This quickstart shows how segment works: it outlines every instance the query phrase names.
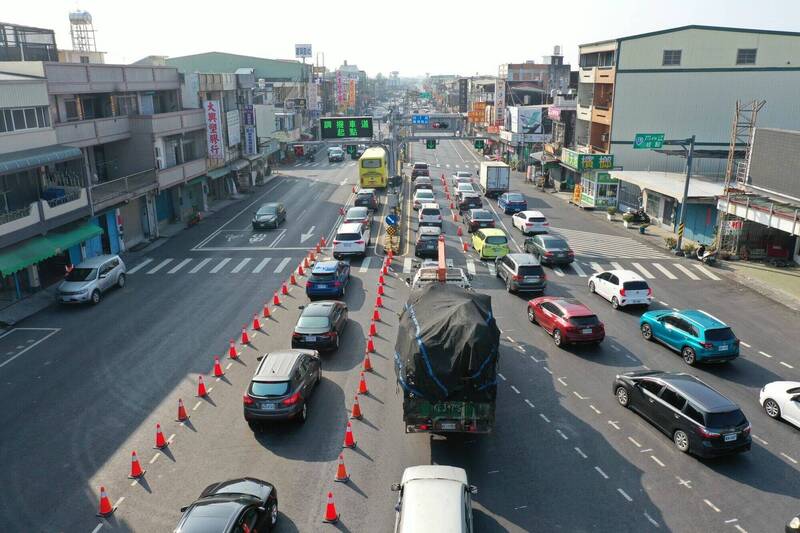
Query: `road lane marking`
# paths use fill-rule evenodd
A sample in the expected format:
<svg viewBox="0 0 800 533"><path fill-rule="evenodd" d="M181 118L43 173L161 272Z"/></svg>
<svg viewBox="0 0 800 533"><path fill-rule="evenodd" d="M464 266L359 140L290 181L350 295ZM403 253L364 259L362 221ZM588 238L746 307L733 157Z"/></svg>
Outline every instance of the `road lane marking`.
<svg viewBox="0 0 800 533"><path fill-rule="evenodd" d="M253 269L252 273L253 273L257 274L261 272L266 265L271 261L271 258L265 258L261 260L261 262Z"/></svg>
<svg viewBox="0 0 800 533"><path fill-rule="evenodd" d="M284 237L286 233L286 229L282 229L277 237L273 240L271 244L268 245L268 248L274 248Z"/></svg>
<svg viewBox="0 0 800 533"><path fill-rule="evenodd" d="M466 264L467 266L467 270L470 275L475 276L476 274L476 269L475 265L474 260L470 259L468 259Z"/></svg>
<svg viewBox="0 0 800 533"><path fill-rule="evenodd" d="M665 464L656 457L657 456L652 455L650 456L652 460L662 467L665 467Z"/></svg>
<svg viewBox="0 0 800 533"><path fill-rule="evenodd" d="M202 260L188 272L191 274L194 274L198 272L207 264L213 259L211 258L206 258Z"/></svg>
<svg viewBox="0 0 800 533"><path fill-rule="evenodd" d="M658 522L654 519L645 511L644 510L644 515L649 522L655 526L655 527L660 528L660 526Z"/></svg>
<svg viewBox="0 0 800 533"><path fill-rule="evenodd" d="M788 368L793 369L794 367L786 362L780 361L779 363L784 366Z"/></svg>
<svg viewBox="0 0 800 533"><path fill-rule="evenodd" d="M364 258L360 267L359 270L360 273L365 273L368 271L372 256L366 256L368 257Z"/></svg>
<svg viewBox="0 0 800 533"><path fill-rule="evenodd" d="M565 440L569 440L567 436L559 429L556 429L556 432Z"/></svg>
<svg viewBox="0 0 800 533"><path fill-rule="evenodd" d="M556 275L560 277L564 277L565 275L565 273L558 267L554 267L553 266L552 271L556 273Z"/></svg>
<svg viewBox="0 0 800 533"><path fill-rule="evenodd" d="M149 464L153 464L158 458L161 454L161 452L156 452L149 462Z"/></svg>
<svg viewBox="0 0 800 533"><path fill-rule="evenodd" d="M545 422L550 423L550 419L545 415L542 413L541 412L539 416L545 421Z"/></svg>
<svg viewBox="0 0 800 533"><path fill-rule="evenodd" d="M568 386L568 385L564 379L563 377L559 377L558 379L557 377L557 381L563 385L564 386Z"/></svg>
<svg viewBox="0 0 800 533"><path fill-rule="evenodd" d="M679 485L684 486L689 489L692 489L691 485L692 481L690 480L685 480L679 477L680 476L675 476L678 481L679 481Z"/></svg>
<svg viewBox="0 0 800 533"><path fill-rule="evenodd" d="M287 257L282 260L278 265L274 271L274 273L279 273L283 271L283 270L290 261L292 259Z"/></svg>
<svg viewBox="0 0 800 533"><path fill-rule="evenodd" d="M150 258L148 258L126 272L128 274L133 274L137 272L149 264L154 260Z"/></svg>
<svg viewBox="0 0 800 533"><path fill-rule="evenodd" d="M526 404L528 404L531 408L535 408L534 404L531 403L530 400L526 399L524 400Z"/></svg>
<svg viewBox="0 0 800 533"><path fill-rule="evenodd" d="M608 424L614 427L615 429L620 430L620 428L617 421L608 420Z"/></svg>
<svg viewBox="0 0 800 533"><path fill-rule="evenodd" d="M668 278L673 280L677 279L677 276L676 276L659 263L652 263L652 265L660 271Z"/></svg>
<svg viewBox="0 0 800 533"><path fill-rule="evenodd" d="M507 340L511 343L515 343L516 341L509 336L507 336Z"/></svg>
<svg viewBox="0 0 800 533"><path fill-rule="evenodd" d="M593 405L589 404L591 405L589 407L597 414L602 414L602 412Z"/></svg>
<svg viewBox="0 0 800 533"><path fill-rule="evenodd" d="M794 464L798 464L798 461L790 456L782 452L779 454Z"/></svg>
<svg viewBox="0 0 800 533"><path fill-rule="evenodd" d="M231 258L223 258L217 265L210 270L211 271L209 272L213 274L219 272L227 263L231 261Z"/></svg>
<svg viewBox="0 0 800 533"><path fill-rule="evenodd" d="M0 364L0 368L10 363L14 360L50 337L61 330L58 328L13 328L0 336L0 338L4 337L15 331L33 330L46 331L51 331L47 335L23 348L22 346L17 348L22 350Z"/></svg>
<svg viewBox="0 0 800 533"><path fill-rule="evenodd" d="M409 273L411 272L413 261L411 260L413 259L408 257L404 259L403 268L403 273Z"/></svg>
<svg viewBox="0 0 800 533"><path fill-rule="evenodd" d="M614 268L616 270L626 270L620 263L616 262L612 262L610 263Z"/></svg>
<svg viewBox="0 0 800 533"><path fill-rule="evenodd" d="M608 480L609 478L609 477L599 466L595 466L594 468L604 479Z"/></svg>
<svg viewBox="0 0 800 533"><path fill-rule="evenodd" d="M580 399L581 400L586 400L590 398L588 397L582 396L579 392L575 391L572 391L574 395Z"/></svg>
<svg viewBox="0 0 800 533"><path fill-rule="evenodd" d="M574 447L575 451L584 459L587 459L588 457L580 448L576 447Z"/></svg>
<svg viewBox="0 0 800 533"><path fill-rule="evenodd" d="M668 303L664 301L659 301L660 304L666 307L670 307Z"/></svg>
<svg viewBox="0 0 800 533"><path fill-rule="evenodd" d="M92 532L93 533L98 533L103 526L104 525L101 521L94 529ZM134 483L138 482L138 480L134 480Z"/></svg>
<svg viewBox="0 0 800 533"><path fill-rule="evenodd" d="M156 266L152 269L147 272L147 274L152 274L156 273L161 269L168 264L174 260L172 258L168 258L163 261Z"/></svg>
<svg viewBox="0 0 800 533"><path fill-rule="evenodd" d="M721 512L719 508L715 506L712 502L707 499L702 500L712 509L716 512L718 513Z"/></svg>
<svg viewBox="0 0 800 533"><path fill-rule="evenodd" d="M738 519L734 518L734 519L725 520L726 525L727 524L729 524L733 523L738 522Z"/></svg>
<svg viewBox="0 0 800 533"><path fill-rule="evenodd" d="M639 271L645 278L650 279L654 279L655 277L654 275L650 273L647 269L637 262L632 262L631 265Z"/></svg>
<svg viewBox="0 0 800 533"><path fill-rule="evenodd" d="M501 373L497 373L497 376L501 378L504 381L506 381L506 379Z"/></svg>
<svg viewBox="0 0 800 533"><path fill-rule="evenodd" d="M587 277L587 275L585 271L581 268L577 262L573 262L571 266L576 272L580 277Z"/></svg>
<svg viewBox="0 0 800 533"><path fill-rule="evenodd" d="M769 354L762 351L758 351L759 354L767 358L772 358L772 355Z"/></svg>
<svg viewBox="0 0 800 533"><path fill-rule="evenodd" d="M631 497L621 488L618 488L617 490L628 502L632 502L633 501Z"/></svg>
<svg viewBox="0 0 800 533"><path fill-rule="evenodd" d="M694 267L699 271L709 278L713 280L718 281L721 279L705 267L704 266L699 264L695 264Z"/></svg>
<svg viewBox="0 0 800 533"><path fill-rule="evenodd" d="M532 355L530 355L530 357L534 362L539 363L543 360L538 359Z"/></svg>
<svg viewBox="0 0 800 533"><path fill-rule="evenodd" d="M619 347L613 344L610 345L612 349L613 350L617 352L621 351Z"/></svg>
<svg viewBox="0 0 800 533"><path fill-rule="evenodd" d="M757 440L763 445L768 445L768 442L758 436L754 434L751 434L752 438L753 438Z"/></svg>
<svg viewBox="0 0 800 533"><path fill-rule="evenodd" d="M520 394L520 391L513 385L511 385L511 389L517 394Z"/></svg>
<svg viewBox="0 0 800 533"><path fill-rule="evenodd" d="M626 438L638 448L641 448L641 444L636 441L636 440L629 436Z"/></svg>
<svg viewBox="0 0 800 533"><path fill-rule="evenodd" d="M230 272L233 273L237 273L241 271L244 267L246 265L251 261L251 258L245 258Z"/></svg>
<svg viewBox="0 0 800 533"><path fill-rule="evenodd" d="M604 270L600 264L596 262L590 262L589 264L593 270L597 273L603 272Z"/></svg>
<svg viewBox="0 0 800 533"><path fill-rule="evenodd" d="M553 374L551 370L548 367L544 366L543 369L551 375Z"/></svg>
<svg viewBox="0 0 800 533"><path fill-rule="evenodd" d="M741 533L748 533L747 530L746 530L739 525L737 524L735 524L734 527Z"/></svg>
<svg viewBox="0 0 800 533"><path fill-rule="evenodd" d="M745 342L740 340L740 345L741 345L747 348L751 348L752 346L749 344Z"/></svg>
<svg viewBox="0 0 800 533"><path fill-rule="evenodd" d="M673 266L684 273L688 277L693 280L698 281L701 279L690 270L683 265L679 263L674 263Z"/></svg>
<svg viewBox="0 0 800 533"><path fill-rule="evenodd" d="M195 404L195 405L192 410L195 411L197 410L202 403L202 399Z"/></svg>
<svg viewBox="0 0 800 533"><path fill-rule="evenodd" d="M190 257L189 259L185 259L179 263L167 272L169 274L173 274L177 272L184 266L193 260Z"/></svg>

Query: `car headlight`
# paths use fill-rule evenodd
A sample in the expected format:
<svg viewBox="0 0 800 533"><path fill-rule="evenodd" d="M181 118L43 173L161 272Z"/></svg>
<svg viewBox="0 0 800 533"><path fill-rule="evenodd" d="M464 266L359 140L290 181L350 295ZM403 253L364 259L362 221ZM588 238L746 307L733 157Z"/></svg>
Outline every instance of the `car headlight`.
<svg viewBox="0 0 800 533"><path fill-rule="evenodd" d="M795 529L799 529L800 531L800 516L796 516L788 524L790 528Z"/></svg>

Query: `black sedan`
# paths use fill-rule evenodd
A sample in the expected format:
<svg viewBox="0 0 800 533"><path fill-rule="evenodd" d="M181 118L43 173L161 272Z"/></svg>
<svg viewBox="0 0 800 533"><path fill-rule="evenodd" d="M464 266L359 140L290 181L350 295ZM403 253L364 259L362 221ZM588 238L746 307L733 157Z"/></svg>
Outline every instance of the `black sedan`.
<svg viewBox="0 0 800 533"><path fill-rule="evenodd" d="M467 226L469 233L472 233L482 228L495 228L495 219L490 211L483 209L470 209L464 214L463 218L464 222Z"/></svg>
<svg viewBox="0 0 800 533"><path fill-rule="evenodd" d="M254 214L252 221L252 226L254 230L258 229L277 228L280 223L286 220L286 210L282 203L274 202L269 202L261 205L257 211Z"/></svg>
<svg viewBox="0 0 800 533"><path fill-rule="evenodd" d="M343 301L325 300L311 303L305 306L294 329L291 344L292 348L304 348L320 350L338 350L341 335L347 323L348 317L348 307Z"/></svg>
<svg viewBox="0 0 800 533"><path fill-rule="evenodd" d="M475 193L464 192L458 194L458 208L460 212L473 209L480 209L483 207L481 198L479 194Z"/></svg>
<svg viewBox="0 0 800 533"><path fill-rule="evenodd" d="M526 238L524 242L524 248L525 252L530 253L537 257L542 264L557 265L566 265L574 262L574 253L570 248L566 240L562 238L546 234L544 235L537 235L531 238Z"/></svg>
<svg viewBox="0 0 800 533"><path fill-rule="evenodd" d="M243 533L274 529L278 519L278 494L274 485L258 479L246 477L212 484L206 488L195 502L181 509L183 515L173 533Z"/></svg>
<svg viewBox="0 0 800 533"><path fill-rule="evenodd" d="M372 211L376 211L379 205L376 193L374 189L360 189L357 193L353 205L357 207L366 207Z"/></svg>

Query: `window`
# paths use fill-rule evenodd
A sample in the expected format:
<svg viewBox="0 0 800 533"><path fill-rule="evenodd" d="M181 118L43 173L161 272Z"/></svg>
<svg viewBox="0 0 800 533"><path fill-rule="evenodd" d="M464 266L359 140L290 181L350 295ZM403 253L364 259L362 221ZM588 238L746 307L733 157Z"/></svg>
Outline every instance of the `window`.
<svg viewBox="0 0 800 533"><path fill-rule="evenodd" d="M657 396L663 387L662 384L655 381L645 379L639 382L641 387L651 393Z"/></svg>
<svg viewBox="0 0 800 533"><path fill-rule="evenodd" d="M90 63L90 58L87 56L80 56L80 63L86 64Z"/></svg>
<svg viewBox="0 0 800 533"><path fill-rule="evenodd" d="M619 280L617 276L612 274L610 274L608 280L607 280L610 284L614 285L618 285L619 284Z"/></svg>
<svg viewBox="0 0 800 533"><path fill-rule="evenodd" d="M719 342L720 341L732 341L736 339L731 329L726 327L726 328L707 329L704 334L705 340L710 342L713 341Z"/></svg>
<svg viewBox="0 0 800 533"><path fill-rule="evenodd" d="M78 105L77 100L68 100L64 102L65 112L66 118L65 116L66 121L75 121L80 120L80 115L78 109Z"/></svg>
<svg viewBox="0 0 800 533"><path fill-rule="evenodd" d="M690 404L687 404L683 412L692 420L700 424L704 423L702 414Z"/></svg>
<svg viewBox="0 0 800 533"><path fill-rule="evenodd" d="M681 50L663 50L663 57L662 66L679 66L681 63Z"/></svg>
<svg viewBox="0 0 800 533"><path fill-rule="evenodd" d="M26 108L24 110L26 126L26 129L32 129L38 127L36 108Z"/></svg>
<svg viewBox="0 0 800 533"><path fill-rule="evenodd" d="M12 112L14 124L14 130L22 130L26 129L25 122L24 113L24 109L13 109Z"/></svg>
<svg viewBox="0 0 800 533"><path fill-rule="evenodd" d="M381 168L382 164L382 160L378 159L366 159L362 161L362 168Z"/></svg>
<svg viewBox="0 0 800 533"><path fill-rule="evenodd" d="M50 127L49 110L47 107L42 106L36 108L39 121L39 127Z"/></svg>
<svg viewBox="0 0 800 533"><path fill-rule="evenodd" d="M289 383L284 381L280 382L265 382L253 381L251 385L251 391L254 396L281 396L286 394L289 389Z"/></svg>
<svg viewBox="0 0 800 533"><path fill-rule="evenodd" d="M665 388L661 395L661 399L671 406L679 410L682 410L686 402L685 398L673 390L669 388Z"/></svg>
<svg viewBox="0 0 800 533"><path fill-rule="evenodd" d="M738 49L737 52L736 65L752 65L756 63L756 59L757 49Z"/></svg>

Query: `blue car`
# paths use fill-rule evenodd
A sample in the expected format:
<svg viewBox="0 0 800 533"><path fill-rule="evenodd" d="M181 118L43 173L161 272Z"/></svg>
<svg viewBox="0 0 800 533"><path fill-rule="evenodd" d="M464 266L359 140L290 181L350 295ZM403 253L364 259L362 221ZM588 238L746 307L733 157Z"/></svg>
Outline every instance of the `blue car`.
<svg viewBox="0 0 800 533"><path fill-rule="evenodd" d="M510 214L527 210L527 202L522 194L513 192L508 192L501 195L498 200L498 205L500 209L502 209L505 214Z"/></svg>
<svg viewBox="0 0 800 533"><path fill-rule="evenodd" d="M735 359L739 354L739 341L727 325L712 315L700 310L684 310L680 311L662 310L656 310L643 313L640 319L640 329L643 337L647 340L655 340L680 353L685 363L690 365L707 362L725 362Z"/></svg>
<svg viewBox="0 0 800 533"><path fill-rule="evenodd" d="M350 278L350 265L344 261L332 260L326 260L315 263L311 270L310 276L306 284L306 294L311 299L318 297L331 298L344 298L346 291L346 287Z"/></svg>

